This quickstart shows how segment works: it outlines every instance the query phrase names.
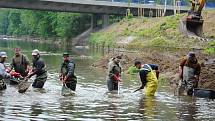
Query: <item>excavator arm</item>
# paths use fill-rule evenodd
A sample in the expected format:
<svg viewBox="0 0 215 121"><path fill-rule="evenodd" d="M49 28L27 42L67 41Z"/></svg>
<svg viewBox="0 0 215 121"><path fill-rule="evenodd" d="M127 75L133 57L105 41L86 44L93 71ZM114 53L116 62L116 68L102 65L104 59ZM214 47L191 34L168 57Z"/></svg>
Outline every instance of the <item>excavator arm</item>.
<svg viewBox="0 0 215 121"><path fill-rule="evenodd" d="M199 12L201 12L206 2L206 0L199 0L198 4L199 2L199 6L197 10Z"/></svg>
<svg viewBox="0 0 215 121"><path fill-rule="evenodd" d="M197 13L201 14L201 12L205 4L206 0L190 0L191 6L191 11L193 12L197 12Z"/></svg>
<svg viewBox="0 0 215 121"><path fill-rule="evenodd" d="M191 4L191 8L189 12L188 10L188 15L185 20L182 21L180 25L182 29L181 28L182 33L183 33L189 36L195 36L202 37L203 35L203 25L204 21L202 15L201 17L202 10L205 4L206 0L190 0Z"/></svg>

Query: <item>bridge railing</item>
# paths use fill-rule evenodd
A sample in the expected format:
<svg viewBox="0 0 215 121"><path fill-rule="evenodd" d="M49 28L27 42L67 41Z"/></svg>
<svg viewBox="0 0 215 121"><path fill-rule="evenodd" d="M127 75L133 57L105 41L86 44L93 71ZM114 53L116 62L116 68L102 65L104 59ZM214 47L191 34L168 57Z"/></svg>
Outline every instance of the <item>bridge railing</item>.
<svg viewBox="0 0 215 121"><path fill-rule="evenodd" d="M156 0L130 0L132 5L132 3L137 4L153 4L150 2L154 2ZM90 0L93 1L105 1L110 2L123 3L127 3L127 5L129 0ZM189 7L190 5L190 3L184 0L176 0L176 2L179 2L180 6L185 7ZM206 2L205 7L207 9L215 8L215 2ZM156 5L165 5L165 1L169 1L167 0L160 0L160 3L156 3ZM174 6L169 3L166 4L169 6Z"/></svg>
<svg viewBox="0 0 215 121"><path fill-rule="evenodd" d="M113 6L129 7L134 7L134 8L138 7L143 8L151 8L162 9L166 8L167 9L173 9L171 10L175 9L178 9L179 6L168 5L158 4L156 2L156 4L152 2L142 3L134 2L128 3L127 1L129 0L122 0L124 1L120 0L87 0L90 1L94 1L106 3L105 2L108 4L108 3L112 3ZM188 10L191 9L187 6L180 6L180 10ZM140 0L135 0L138 1Z"/></svg>

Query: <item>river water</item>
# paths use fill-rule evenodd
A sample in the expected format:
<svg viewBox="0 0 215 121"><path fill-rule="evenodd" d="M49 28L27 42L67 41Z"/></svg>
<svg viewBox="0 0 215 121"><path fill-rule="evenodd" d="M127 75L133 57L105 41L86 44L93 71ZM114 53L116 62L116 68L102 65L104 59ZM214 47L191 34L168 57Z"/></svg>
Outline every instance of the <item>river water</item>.
<svg viewBox="0 0 215 121"><path fill-rule="evenodd" d="M131 121L140 120L144 120L148 121L155 120L173 121L177 120L184 121L215 120L215 105L214 101L204 99L187 97L185 96L182 97L174 96L173 92L169 87L168 83L159 83L159 88L155 97L151 98L144 97L144 92L139 92L133 93L134 90L139 87L140 83L136 75L132 81L127 75L123 74L123 82L120 83L120 88L119 92L108 92L105 79L106 77L106 70L92 68L91 65L97 58L102 56L102 54L88 49L69 49L76 64L76 69L75 71L78 77L78 81L76 94L73 96L69 96L65 97L60 95L62 85L58 80L58 74L62 60L62 54L65 49L52 45L27 42L13 41L6 41L0 40L0 50L8 52L8 58L7 63L9 63L13 54L12 48L17 47L23 48L23 53L27 55L31 60L31 51L36 48L43 52L42 57L46 62L48 70L48 79L43 89L34 89L31 87L23 94L17 93L17 86L8 85L7 89L0 92L0 120L39 120L79 120L84 121L117 120L127 120Z"/></svg>

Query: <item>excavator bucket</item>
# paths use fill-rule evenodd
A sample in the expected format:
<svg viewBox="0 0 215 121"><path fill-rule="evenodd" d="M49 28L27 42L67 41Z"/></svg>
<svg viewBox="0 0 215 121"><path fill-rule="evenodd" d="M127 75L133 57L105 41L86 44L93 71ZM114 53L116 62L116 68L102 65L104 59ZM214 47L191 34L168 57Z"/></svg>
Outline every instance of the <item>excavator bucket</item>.
<svg viewBox="0 0 215 121"><path fill-rule="evenodd" d="M188 16L184 19L181 21L180 20L180 25L179 27L180 31L188 36L197 37L202 37L203 35L203 23L204 21L201 15L202 10L205 4L206 0L190 0L191 4L192 5L190 10L188 12Z"/></svg>
<svg viewBox="0 0 215 121"><path fill-rule="evenodd" d="M180 21L180 23L179 28L182 33L188 36L195 36L202 37L203 35L203 22L205 22L201 19L192 19L186 18Z"/></svg>
<svg viewBox="0 0 215 121"><path fill-rule="evenodd" d="M187 17L186 24L187 31L191 33L196 35L197 36L202 37L203 33L203 20L199 19L200 20L196 19L188 19Z"/></svg>

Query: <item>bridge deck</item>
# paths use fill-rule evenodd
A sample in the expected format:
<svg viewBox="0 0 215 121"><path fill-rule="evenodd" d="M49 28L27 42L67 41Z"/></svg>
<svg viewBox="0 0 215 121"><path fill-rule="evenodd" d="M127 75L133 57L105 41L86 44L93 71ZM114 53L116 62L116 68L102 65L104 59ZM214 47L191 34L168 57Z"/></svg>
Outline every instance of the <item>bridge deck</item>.
<svg viewBox="0 0 215 121"><path fill-rule="evenodd" d="M0 7L4 8L8 8L27 9L46 10L57 11L70 12L89 13L108 14L112 14L125 15L126 11L128 7L128 3L120 2L103 1L89 0L0 0ZM178 7L172 6L157 5L147 4L141 4L131 3L129 6L133 15L138 15L138 8L143 8L145 13L145 16L148 16L149 10L156 11L154 10L161 9L165 9L168 16L169 15L174 14L173 10L178 9ZM180 7L180 11L185 13L188 9L188 7Z"/></svg>

